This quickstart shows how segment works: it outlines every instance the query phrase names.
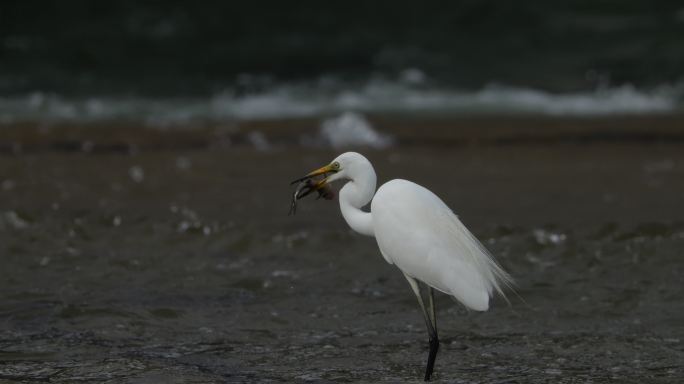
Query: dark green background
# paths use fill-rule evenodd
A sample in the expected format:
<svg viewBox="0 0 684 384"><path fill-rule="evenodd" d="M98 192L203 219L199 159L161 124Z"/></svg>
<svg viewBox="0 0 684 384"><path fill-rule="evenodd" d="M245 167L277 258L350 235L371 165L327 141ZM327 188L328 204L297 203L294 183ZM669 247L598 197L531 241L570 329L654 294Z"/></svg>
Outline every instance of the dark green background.
<svg viewBox="0 0 684 384"><path fill-rule="evenodd" d="M684 4L680 1L590 0L554 1L460 1L426 2L401 0L357 2L343 1L73 1L4 1L0 2L0 93L9 94L40 90L71 94L97 93L132 94L202 94L235 85L238 74L267 75L271 81L308 80L331 74L347 81L362 81L375 74L394 76L405 68L415 67L424 70L435 84L472 88L491 82L561 91L591 89L602 83L617 85L629 82L641 87L680 81L684 64Z"/></svg>

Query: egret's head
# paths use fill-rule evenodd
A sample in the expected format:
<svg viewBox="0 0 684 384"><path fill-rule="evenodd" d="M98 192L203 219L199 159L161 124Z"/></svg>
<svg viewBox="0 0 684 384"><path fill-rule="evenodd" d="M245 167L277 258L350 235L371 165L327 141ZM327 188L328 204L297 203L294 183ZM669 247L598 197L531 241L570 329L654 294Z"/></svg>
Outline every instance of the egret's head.
<svg viewBox="0 0 684 384"><path fill-rule="evenodd" d="M361 154L354 152L347 152L340 155L329 164L315 170L303 177L292 182L294 183L313 178L320 175L325 177L315 184L315 188L319 189L328 184L337 180L352 179L364 169L366 169L370 166L370 162Z"/></svg>

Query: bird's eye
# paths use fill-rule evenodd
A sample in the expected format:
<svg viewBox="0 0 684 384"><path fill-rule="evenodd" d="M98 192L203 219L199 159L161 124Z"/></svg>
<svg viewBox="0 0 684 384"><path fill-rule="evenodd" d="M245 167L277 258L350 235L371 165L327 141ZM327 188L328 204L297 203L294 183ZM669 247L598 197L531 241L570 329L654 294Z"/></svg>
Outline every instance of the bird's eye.
<svg viewBox="0 0 684 384"><path fill-rule="evenodd" d="M338 162L334 162L332 165L332 168L336 170L338 170L340 168L340 164Z"/></svg>

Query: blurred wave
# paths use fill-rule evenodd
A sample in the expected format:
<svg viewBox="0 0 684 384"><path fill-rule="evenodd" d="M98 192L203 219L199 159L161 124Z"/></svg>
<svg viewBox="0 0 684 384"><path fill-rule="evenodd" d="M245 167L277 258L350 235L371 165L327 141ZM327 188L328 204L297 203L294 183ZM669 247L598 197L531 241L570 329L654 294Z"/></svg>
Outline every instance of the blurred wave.
<svg viewBox="0 0 684 384"><path fill-rule="evenodd" d="M353 112L346 112L337 117L330 118L322 122L318 140L321 144L330 146L334 148L339 148L359 146L367 146L375 148L385 148L390 146L394 140L391 136L377 132L368 120L361 115Z"/></svg>
<svg viewBox="0 0 684 384"><path fill-rule="evenodd" d="M201 121L261 120L312 117L326 117L347 112L370 114L452 115L489 114L534 114L560 116L594 116L617 114L644 114L678 112L683 106L684 84L663 85L650 89L640 89L628 84L613 87L603 86L591 91L556 93L536 89L490 84L478 90L467 90L426 85L422 71L410 70L397 80L371 79L364 83L347 85L338 80L326 78L314 82L288 83L248 92L233 87L206 97L167 98L106 96L96 97L67 97L54 93L36 92L20 96L0 97L0 123L11 123L33 121L60 122L91 122L121 120L140 122L153 126L175 125Z"/></svg>

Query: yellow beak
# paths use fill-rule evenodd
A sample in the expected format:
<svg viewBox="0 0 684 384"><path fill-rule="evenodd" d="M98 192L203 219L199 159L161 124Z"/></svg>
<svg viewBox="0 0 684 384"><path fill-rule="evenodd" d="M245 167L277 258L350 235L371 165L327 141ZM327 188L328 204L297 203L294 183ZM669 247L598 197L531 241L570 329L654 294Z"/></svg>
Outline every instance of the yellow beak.
<svg viewBox="0 0 684 384"><path fill-rule="evenodd" d="M324 166L313 171L309 173L305 176L301 178L295 180L290 184L294 184L320 175L324 175L328 173L338 172L334 169L332 164ZM316 183L313 187L315 189L320 189L325 185L327 181L327 177Z"/></svg>

